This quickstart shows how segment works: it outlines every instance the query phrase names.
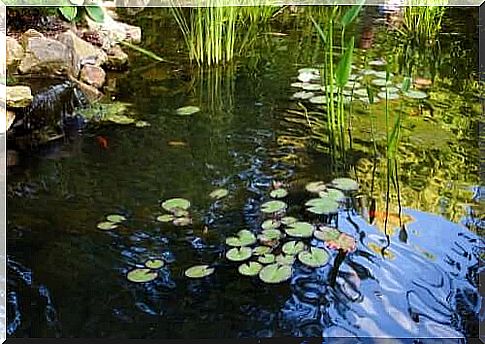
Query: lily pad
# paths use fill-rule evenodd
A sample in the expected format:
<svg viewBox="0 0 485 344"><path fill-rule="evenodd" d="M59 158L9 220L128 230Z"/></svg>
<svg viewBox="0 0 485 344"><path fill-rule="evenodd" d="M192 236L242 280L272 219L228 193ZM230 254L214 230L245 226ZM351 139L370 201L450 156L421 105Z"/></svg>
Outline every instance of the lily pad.
<svg viewBox="0 0 485 344"><path fill-rule="evenodd" d="M305 73L300 73L298 76L298 80L306 83L314 79L314 75L313 73L303 72Z"/></svg>
<svg viewBox="0 0 485 344"><path fill-rule="evenodd" d="M138 127L146 127L150 126L150 123L149 123L145 121L136 121L135 126Z"/></svg>
<svg viewBox="0 0 485 344"><path fill-rule="evenodd" d="M97 224L97 228L103 230L110 230L114 229L118 227L118 225L119 224L107 221L105 222L101 222Z"/></svg>
<svg viewBox="0 0 485 344"><path fill-rule="evenodd" d="M275 262L275 256L272 254L268 253L263 255L262 255L258 257L258 262L262 264L270 264Z"/></svg>
<svg viewBox="0 0 485 344"><path fill-rule="evenodd" d="M373 74L378 78L382 79L386 79L387 78L386 73L386 71L377 71ZM393 75L391 72L389 75L389 78L392 78L393 76Z"/></svg>
<svg viewBox="0 0 485 344"><path fill-rule="evenodd" d="M338 229L324 226L314 232L314 236L318 239L324 241L332 241L337 240L341 233Z"/></svg>
<svg viewBox="0 0 485 344"><path fill-rule="evenodd" d="M263 204L262 203L261 211L264 213L274 213L282 211L286 208L287 204L285 202L281 201L270 201Z"/></svg>
<svg viewBox="0 0 485 344"><path fill-rule="evenodd" d="M114 223L120 223L126 220L126 217L116 214L112 214L114 215L109 215L106 217L107 221Z"/></svg>
<svg viewBox="0 0 485 344"><path fill-rule="evenodd" d="M237 247L230 249L226 254L226 256L229 260L237 262L246 260L251 257L252 253L252 249L248 247Z"/></svg>
<svg viewBox="0 0 485 344"><path fill-rule="evenodd" d="M310 213L321 215L328 215L337 213L339 208L339 204L333 199L327 196L326 197L322 197L309 200L304 204L308 207L307 209Z"/></svg>
<svg viewBox="0 0 485 344"><path fill-rule="evenodd" d="M314 182L311 182L309 183L305 186L306 190L312 193L319 193L326 190L326 184L322 181L318 181Z"/></svg>
<svg viewBox="0 0 485 344"><path fill-rule="evenodd" d="M343 202L346 198L345 194L342 191L335 189L330 188L325 191L320 193L319 192L319 196L323 198L323 197L327 197L337 202Z"/></svg>
<svg viewBox="0 0 485 344"><path fill-rule="evenodd" d="M291 87L302 88L305 83L301 82L295 82L290 85Z"/></svg>
<svg viewBox="0 0 485 344"><path fill-rule="evenodd" d="M317 104L326 104L327 102L327 97L323 95L321 96L315 96L309 99L310 103Z"/></svg>
<svg viewBox="0 0 485 344"><path fill-rule="evenodd" d="M271 248L267 246L257 246L252 250L252 254L255 256L258 256L266 254L271 252Z"/></svg>
<svg viewBox="0 0 485 344"><path fill-rule="evenodd" d="M159 259L150 259L145 262L145 266L150 269L159 269L164 266L164 261Z"/></svg>
<svg viewBox="0 0 485 344"><path fill-rule="evenodd" d="M127 277L127 279L131 282L140 283L144 283L152 281L158 277L158 273L150 269L146 268L138 268L128 272Z"/></svg>
<svg viewBox="0 0 485 344"><path fill-rule="evenodd" d="M214 268L212 268L207 265L198 265L188 268L185 272L185 276L191 278L202 278L210 275L214 272Z"/></svg>
<svg viewBox="0 0 485 344"><path fill-rule="evenodd" d="M262 269L259 273L259 277L263 282L271 284L275 284L283 282L287 280L291 277L292 273L292 268L287 265L281 265L276 263L267 266Z"/></svg>
<svg viewBox="0 0 485 344"><path fill-rule="evenodd" d="M196 106L184 106L186 107L182 107L176 110L176 114L178 115L187 116L194 114L200 111L200 108Z"/></svg>
<svg viewBox="0 0 485 344"><path fill-rule="evenodd" d="M227 189L220 188L213 191L209 194L210 197L214 199L219 199L223 198L227 196L229 192Z"/></svg>
<svg viewBox="0 0 485 344"><path fill-rule="evenodd" d="M297 222L292 224L287 228L285 230L288 235L295 237L303 238L312 236L314 230L314 226L312 224L305 222Z"/></svg>
<svg viewBox="0 0 485 344"><path fill-rule="evenodd" d="M417 90L410 90L406 92L405 91L404 95L410 98L417 99L423 99L428 97L428 95L424 92Z"/></svg>
<svg viewBox="0 0 485 344"><path fill-rule="evenodd" d="M176 218L171 214L163 214L165 215L161 215L157 217L157 221L162 222L170 222L174 220Z"/></svg>
<svg viewBox="0 0 485 344"><path fill-rule="evenodd" d="M285 225L289 225L294 223L298 221L295 217L288 216L281 218L281 223Z"/></svg>
<svg viewBox="0 0 485 344"><path fill-rule="evenodd" d="M304 90L309 91L320 91L321 89L321 85L317 84L308 83L304 83L302 87Z"/></svg>
<svg viewBox="0 0 485 344"><path fill-rule="evenodd" d="M270 197L275 198L283 198L287 196L288 195L288 191L286 189L280 188L278 189L272 190L270 193Z"/></svg>
<svg viewBox="0 0 485 344"><path fill-rule="evenodd" d="M386 91L390 93L398 93L399 91L400 90L396 87L393 86L389 87L383 87L382 86L381 91Z"/></svg>
<svg viewBox="0 0 485 344"><path fill-rule="evenodd" d="M335 240L330 240L326 242L326 243L329 248L336 249L340 249L347 252L351 252L355 251L356 247L356 243L355 239L351 236L345 233L341 233L337 239Z"/></svg>
<svg viewBox="0 0 485 344"><path fill-rule="evenodd" d="M267 219L269 220L264 221L261 226L263 230L274 229L276 229L280 227L282 222L271 219Z"/></svg>
<svg viewBox="0 0 485 344"><path fill-rule="evenodd" d="M305 249L305 245L303 242L295 241L291 241L286 243L282 246L282 251L287 255L295 255L304 250Z"/></svg>
<svg viewBox="0 0 485 344"><path fill-rule="evenodd" d="M379 78L371 81L372 84L376 86L382 87L387 85L388 86L392 85L392 82L390 81L386 81L386 79L383 79Z"/></svg>
<svg viewBox="0 0 485 344"><path fill-rule="evenodd" d="M302 68L298 70L298 73L302 74L307 73L312 74L316 74L318 75L320 73L318 69L316 68Z"/></svg>
<svg viewBox="0 0 485 344"><path fill-rule="evenodd" d="M387 92L387 99L390 100L395 100L400 98L399 94L395 93ZM377 93L377 96L382 99L386 99L386 92L381 92Z"/></svg>
<svg viewBox="0 0 485 344"><path fill-rule="evenodd" d="M314 93L313 92L301 91L302 92L297 92L293 94L293 98L298 99L308 99L313 97L314 95Z"/></svg>
<svg viewBox="0 0 485 344"><path fill-rule="evenodd" d="M189 217L189 212L186 210L178 208L174 208L172 212L175 217Z"/></svg>
<svg viewBox="0 0 485 344"><path fill-rule="evenodd" d="M125 115L116 114L112 114L112 115L106 117L106 120L113 122L117 124L130 124L135 122L135 120Z"/></svg>
<svg viewBox="0 0 485 344"><path fill-rule="evenodd" d="M166 201L162 203L162 208L163 208L168 211L173 211L176 209L181 209L186 210L190 207L190 203L188 200L181 198L174 198Z"/></svg>
<svg viewBox="0 0 485 344"><path fill-rule="evenodd" d="M281 254L277 256L276 257L276 261L278 264L285 265L291 265L293 264L295 260L295 256L291 255L287 255Z"/></svg>
<svg viewBox="0 0 485 344"><path fill-rule="evenodd" d="M247 230L242 230L237 233L237 237L232 237L226 238L226 244L230 246L236 247L247 246L254 244L256 242L256 238L254 234L251 231Z"/></svg>
<svg viewBox="0 0 485 344"><path fill-rule="evenodd" d="M239 266L238 269L239 273L246 276L254 276L258 275L258 274L263 267L263 265L257 262L250 261L252 262L245 263Z"/></svg>
<svg viewBox="0 0 485 344"><path fill-rule="evenodd" d="M363 88L358 88L360 89L355 89L353 93L355 95L353 96L366 97L368 96L367 89Z"/></svg>
<svg viewBox="0 0 485 344"><path fill-rule="evenodd" d="M328 252L324 249L315 247L311 247L310 251L303 251L298 254L298 259L304 264L308 266L316 268L321 267L327 264L330 256Z"/></svg>
<svg viewBox="0 0 485 344"><path fill-rule="evenodd" d="M383 66L387 64L388 63L383 60L374 60L367 63L371 66Z"/></svg>
<svg viewBox="0 0 485 344"><path fill-rule="evenodd" d="M173 220L173 224L176 226L187 226L191 224L192 224L192 219L187 217L180 217Z"/></svg>
<svg viewBox="0 0 485 344"><path fill-rule="evenodd" d="M280 238L282 233L277 229L265 229L267 230L263 230L262 235L271 240L278 239Z"/></svg>
<svg viewBox="0 0 485 344"><path fill-rule="evenodd" d="M359 187L357 182L355 180L348 178L337 178L332 181L332 185L338 189L342 190L343 191L357 191Z"/></svg>

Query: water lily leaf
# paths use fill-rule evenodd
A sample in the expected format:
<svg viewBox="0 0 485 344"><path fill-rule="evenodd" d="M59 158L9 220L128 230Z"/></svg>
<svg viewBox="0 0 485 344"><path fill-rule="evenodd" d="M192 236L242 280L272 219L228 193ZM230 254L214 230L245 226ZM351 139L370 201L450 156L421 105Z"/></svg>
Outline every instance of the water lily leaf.
<svg viewBox="0 0 485 344"><path fill-rule="evenodd" d="M187 217L180 217L173 220L173 224L176 226L187 226L191 224L192 224L192 219Z"/></svg>
<svg viewBox="0 0 485 344"><path fill-rule="evenodd" d="M267 219L269 220L264 221L261 226L263 230L274 229L276 229L280 227L282 222L271 219Z"/></svg>
<svg viewBox="0 0 485 344"><path fill-rule="evenodd" d="M326 184L322 181L317 181L315 182L311 182L309 183L305 186L306 190L312 193L319 193L326 190Z"/></svg>
<svg viewBox="0 0 485 344"><path fill-rule="evenodd" d="M383 66L387 64L387 62L383 60L374 60L367 63L371 66Z"/></svg>
<svg viewBox="0 0 485 344"><path fill-rule="evenodd" d="M214 199L220 199L225 197L228 195L229 191L226 189L220 188L222 189L217 189L213 191L209 194L210 197Z"/></svg>
<svg viewBox="0 0 485 344"><path fill-rule="evenodd" d="M345 201L346 197L344 193L342 191L335 189L330 189L330 188L325 191L320 193L319 192L319 197L323 198L326 197L332 199L337 202L341 202Z"/></svg>
<svg viewBox="0 0 485 344"><path fill-rule="evenodd" d="M252 250L252 254L255 256L258 256L266 254L271 252L271 248L267 246L257 246Z"/></svg>
<svg viewBox="0 0 485 344"><path fill-rule="evenodd" d="M103 23L105 18L103 10L100 6L96 6L90 5L84 7L89 17L93 20L98 23Z"/></svg>
<svg viewBox="0 0 485 344"><path fill-rule="evenodd" d="M114 229L118 227L118 225L119 224L107 221L105 222L101 222L97 224L97 228L103 230L110 230Z"/></svg>
<svg viewBox="0 0 485 344"><path fill-rule="evenodd" d="M271 240L278 239L281 237L282 233L277 229L266 229L268 230L263 230L262 235Z"/></svg>
<svg viewBox="0 0 485 344"><path fill-rule="evenodd" d="M337 213L339 208L339 204L333 199L327 196L326 197L322 197L309 200L304 204L308 207L307 210L312 213L320 215L328 215Z"/></svg>
<svg viewBox="0 0 485 344"><path fill-rule="evenodd" d="M303 251L298 254L298 259L304 264L308 266L316 268L321 267L327 264L329 260L329 253L324 249L315 247L311 247L309 251Z"/></svg>
<svg viewBox="0 0 485 344"><path fill-rule="evenodd" d="M377 78L381 79L385 79L387 78L387 74L386 71L377 71L374 74ZM394 76L393 75L392 73L389 73L389 76L390 78Z"/></svg>
<svg viewBox="0 0 485 344"><path fill-rule="evenodd" d="M282 211L287 207L286 203L282 201L270 201L263 204L262 203L261 211L264 213L274 213Z"/></svg>
<svg viewBox="0 0 485 344"><path fill-rule="evenodd" d="M291 87L302 88L305 83L300 82L296 82L294 83L293 83L290 85Z"/></svg>
<svg viewBox="0 0 485 344"><path fill-rule="evenodd" d="M388 86L392 85L392 82L388 81L385 79L378 78L371 81L372 84L376 86L382 87L383 86Z"/></svg>
<svg viewBox="0 0 485 344"><path fill-rule="evenodd" d="M381 91L386 91L390 93L398 93L399 91L399 89L395 87L391 86L392 87L383 87L382 86Z"/></svg>
<svg viewBox="0 0 485 344"><path fill-rule="evenodd" d="M58 8L61 14L66 20L70 22L74 20L76 17L78 12L76 6L63 6Z"/></svg>
<svg viewBox="0 0 485 344"><path fill-rule="evenodd" d="M162 208L163 208L168 211L174 211L175 209L179 209L186 210L190 207L190 203L188 200L181 198L174 198L166 201L162 203Z"/></svg>
<svg viewBox="0 0 485 344"><path fill-rule="evenodd" d="M229 260L237 262L239 261L243 261L251 257L252 253L252 249L248 247L237 247L230 249L226 254L226 256Z"/></svg>
<svg viewBox="0 0 485 344"><path fill-rule="evenodd" d="M338 229L324 226L314 232L314 236L318 239L324 241L332 241L337 240L341 233Z"/></svg>
<svg viewBox="0 0 485 344"><path fill-rule="evenodd" d="M292 224L287 228L285 230L288 235L295 237L303 238L312 236L314 229L313 225L309 223L305 222L297 222Z"/></svg>
<svg viewBox="0 0 485 344"><path fill-rule="evenodd" d="M150 123L149 123L145 121L136 121L135 126L138 127L146 127L150 126Z"/></svg>
<svg viewBox="0 0 485 344"><path fill-rule="evenodd" d="M259 277L264 283L274 284L283 282L287 280L291 277L292 273L292 268L287 265L282 265L275 263L277 264L273 264L263 267L259 273Z"/></svg>
<svg viewBox="0 0 485 344"><path fill-rule="evenodd" d="M318 75L320 73L318 69L316 68L302 68L298 70L298 73L302 74L305 73L315 74Z"/></svg>
<svg viewBox="0 0 485 344"><path fill-rule="evenodd" d="M248 246L253 244L256 242L256 238L254 234L251 231L247 230L240 230L235 237L230 237L226 239L226 244L230 246L238 247L243 246Z"/></svg>
<svg viewBox="0 0 485 344"><path fill-rule="evenodd" d="M356 96L361 97L366 97L368 96L367 89L363 88L358 88L360 89L355 89L353 93L355 97Z"/></svg>
<svg viewBox="0 0 485 344"><path fill-rule="evenodd" d="M202 278L210 275L214 272L214 268L212 268L207 265L198 265L188 268L185 272L185 276L191 278Z"/></svg>
<svg viewBox="0 0 485 344"><path fill-rule="evenodd" d="M305 245L303 242L295 241L291 241L286 243L282 246L282 251L287 255L295 255L304 250L305 249Z"/></svg>
<svg viewBox="0 0 485 344"><path fill-rule="evenodd" d="M158 222L170 222L174 220L176 218L171 214L163 214L165 215L161 215L156 218Z"/></svg>
<svg viewBox="0 0 485 344"><path fill-rule="evenodd" d="M146 268L138 268L128 272L127 277L128 280L132 282L139 283L144 283L152 281L158 277L158 273L150 269Z"/></svg>
<svg viewBox="0 0 485 344"><path fill-rule="evenodd" d="M317 84L308 83L304 83L302 87L304 90L309 91L320 91L321 89L321 85Z"/></svg>
<svg viewBox="0 0 485 344"><path fill-rule="evenodd" d="M200 111L200 108L195 106L184 106L186 107L182 107L176 110L176 114L179 115L184 116L188 116L196 113Z"/></svg>
<svg viewBox="0 0 485 344"><path fill-rule="evenodd" d="M179 208L174 208L172 211L173 215L176 217L189 217L189 212L186 210Z"/></svg>
<svg viewBox="0 0 485 344"><path fill-rule="evenodd" d="M272 254L268 253L263 255L262 255L258 257L258 262L260 262L262 264L269 264L274 263L275 259L275 256Z"/></svg>
<svg viewBox="0 0 485 344"><path fill-rule="evenodd" d="M164 261L159 259L150 259L145 262L145 266L150 269L159 269L164 266Z"/></svg>
<svg viewBox="0 0 485 344"><path fill-rule="evenodd" d="M298 80L302 82L307 83L312 80L313 80L314 76L314 74L313 73L303 72L305 73L300 73L298 76Z"/></svg>
<svg viewBox="0 0 485 344"><path fill-rule="evenodd" d="M254 276L258 275L258 274L263 267L263 265L257 262L251 262L245 263L239 266L238 270L240 274L247 276Z"/></svg>
<svg viewBox="0 0 485 344"><path fill-rule="evenodd" d="M310 103L317 104L326 104L327 102L327 97L323 95L321 96L315 96L309 99Z"/></svg>
<svg viewBox="0 0 485 344"><path fill-rule="evenodd" d="M291 265L293 264L295 260L295 256L293 255L287 255L281 254L277 256L276 257L276 261L278 264L285 265Z"/></svg>
<svg viewBox="0 0 485 344"><path fill-rule="evenodd" d="M301 91L302 92L297 92L293 94L293 98L298 99L309 99L313 97L314 95L314 93L313 92Z"/></svg>
<svg viewBox="0 0 485 344"><path fill-rule="evenodd" d="M295 217L288 216L281 218L281 223L283 223L285 225L289 225L294 223L298 221Z"/></svg>
<svg viewBox="0 0 485 344"><path fill-rule="evenodd" d="M426 93L418 90L409 90L406 92L404 92L404 95L410 98L417 99L423 99L428 97Z"/></svg>
<svg viewBox="0 0 485 344"><path fill-rule="evenodd" d="M287 196L288 194L287 190L282 188L277 189L273 190L270 193L270 197L275 198L283 198Z"/></svg>
<svg viewBox="0 0 485 344"><path fill-rule="evenodd" d="M108 116L106 116L106 120L113 122L117 124L131 124L135 122L135 120L125 115L117 114L111 114Z"/></svg>
<svg viewBox="0 0 485 344"><path fill-rule="evenodd" d="M395 93L392 93L388 91L387 94L387 99L390 100L395 100L400 98L399 94ZM381 92L377 93L377 96L382 99L386 99L386 92Z"/></svg>
<svg viewBox="0 0 485 344"><path fill-rule="evenodd" d="M355 239L351 236L345 233L341 233L337 239L336 240L332 240L326 241L326 243L329 248L336 249L340 249L347 252L351 252L355 251L356 247L356 243Z"/></svg>
<svg viewBox="0 0 485 344"><path fill-rule="evenodd" d="M109 215L106 217L107 221L114 223L120 223L126 220L126 217L125 217L121 215L115 214L111 214L113 215Z"/></svg>
<svg viewBox="0 0 485 344"><path fill-rule="evenodd" d="M343 191L355 191L359 188L358 184L355 180L348 178L337 178L332 181L333 186Z"/></svg>

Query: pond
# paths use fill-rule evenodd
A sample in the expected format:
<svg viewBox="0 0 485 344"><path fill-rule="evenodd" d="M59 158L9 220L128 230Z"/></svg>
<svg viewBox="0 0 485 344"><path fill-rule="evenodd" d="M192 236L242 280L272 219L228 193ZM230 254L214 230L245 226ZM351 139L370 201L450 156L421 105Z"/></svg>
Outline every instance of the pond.
<svg viewBox="0 0 485 344"><path fill-rule="evenodd" d="M293 96L302 89L294 86L301 68L311 68L323 64L312 22L290 16L263 27L250 47L230 67L197 68L189 63L182 38L167 9L147 9L125 19L143 27L144 47L175 63L157 63L142 54L132 54L130 72L109 75L111 102L106 106L150 125L92 124L69 142L19 154L19 164L8 171L7 217L8 271L8 334L13 337L191 338L308 336L313 337L343 337L450 338L477 337L481 298L478 287L483 240L481 236L479 159L477 129L481 108L473 76L476 72L478 36L462 18L464 10L449 8L438 39L440 51L400 44L416 62L413 66L426 78L436 77L424 101L402 96L393 106L405 108L398 158L399 198L393 190L386 205L385 101L371 106L356 102L351 116L353 145L344 163L330 151L323 112L319 105ZM304 203L318 196L306 189L309 182L321 181L327 184L342 176L357 180L359 187L339 210L337 228L355 240L355 249L343 255L331 247L324 248L328 263L310 267L297 258L291 265L291 275L281 283L270 283L238 273L240 263L227 259L227 239L244 229L260 235L264 220L281 218L263 213L273 188L288 190L281 194L287 215L316 225L320 220L307 211ZM369 62L381 59L395 44L387 40L383 20L374 7L365 9L362 20L351 30L361 34L371 22L375 37L372 48L354 55L355 73L362 72L364 56ZM189 200L190 223L161 222L156 218L167 213L161 203L174 197ZM148 283L131 283L126 275L135 268L143 268L147 259L162 259L163 265ZM187 278L186 270L198 264L213 267L204 278ZM296 240L321 249L325 244L316 238L290 238L288 226L281 226L288 235L280 243ZM97 227L111 214L123 215L108 231ZM201 110L185 117L177 114L177 109L193 105Z"/></svg>

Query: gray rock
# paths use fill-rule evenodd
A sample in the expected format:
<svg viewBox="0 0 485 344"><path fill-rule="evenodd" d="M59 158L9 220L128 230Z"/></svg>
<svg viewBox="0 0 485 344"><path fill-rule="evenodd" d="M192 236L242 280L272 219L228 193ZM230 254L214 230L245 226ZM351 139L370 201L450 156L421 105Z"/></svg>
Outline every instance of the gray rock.
<svg viewBox="0 0 485 344"><path fill-rule="evenodd" d="M113 70L122 70L126 68L128 64L128 56L118 45L111 47L108 51L108 61L106 65L108 69Z"/></svg>
<svg viewBox="0 0 485 344"><path fill-rule="evenodd" d="M29 39L32 38L45 38L45 36L41 33L33 29L30 29L25 32L24 32L20 38L20 43L22 46L22 47L26 48Z"/></svg>
<svg viewBox="0 0 485 344"><path fill-rule="evenodd" d="M104 84L106 79L106 74L104 70L100 67L92 65L85 65L82 69L80 75L80 80L84 82L97 88L101 88Z"/></svg>
<svg viewBox="0 0 485 344"><path fill-rule="evenodd" d="M74 63L80 67L86 64L91 64L96 66L100 66L106 63L108 59L107 54L102 50L87 42L80 38L73 32L70 30L59 35L58 35L57 39L66 46L73 51L75 60Z"/></svg>
<svg viewBox="0 0 485 344"><path fill-rule="evenodd" d="M7 68L19 62L24 56L24 51L23 47L19 44L17 40L11 37L7 36L6 39L6 62Z"/></svg>

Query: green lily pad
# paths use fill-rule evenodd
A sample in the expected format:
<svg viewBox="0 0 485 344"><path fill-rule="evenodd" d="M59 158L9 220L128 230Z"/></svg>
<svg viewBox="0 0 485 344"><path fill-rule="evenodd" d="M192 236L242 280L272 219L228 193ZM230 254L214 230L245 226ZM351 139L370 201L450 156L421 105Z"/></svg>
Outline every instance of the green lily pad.
<svg viewBox="0 0 485 344"><path fill-rule="evenodd" d="M188 116L196 113L200 111L200 108L195 106L184 106L186 107L182 107L176 110L176 114L179 115L184 116Z"/></svg>
<svg viewBox="0 0 485 344"><path fill-rule="evenodd" d="M293 98L300 99L308 99L313 97L314 95L314 93L313 92L301 91L302 92L297 92L293 94Z"/></svg>
<svg viewBox="0 0 485 344"><path fill-rule="evenodd" d="M328 252L324 249L315 247L311 247L309 251L303 251L298 254L298 259L304 264L308 266L316 268L321 267L327 264L330 256Z"/></svg>
<svg viewBox="0 0 485 344"><path fill-rule="evenodd" d="M166 200L166 201L162 203L162 208L163 208L168 211L174 211L175 209L179 209L186 210L190 207L190 203L188 200L181 198L174 198L172 199Z"/></svg>
<svg viewBox="0 0 485 344"><path fill-rule="evenodd" d="M343 191L357 191L359 187L357 182L355 180L348 178L337 178L332 181L332 183L334 187Z"/></svg>
<svg viewBox="0 0 485 344"><path fill-rule="evenodd" d="M129 117L125 115L117 114L111 114L111 115L106 117L106 120L113 122L117 124L131 124L135 122L135 119Z"/></svg>
<svg viewBox="0 0 485 344"><path fill-rule="evenodd" d="M105 222L101 222L97 224L97 228L103 230L110 230L114 229L118 227L118 225L119 224L107 221Z"/></svg>
<svg viewBox="0 0 485 344"><path fill-rule="evenodd" d="M327 97L323 95L321 96L315 96L309 99L310 103L317 104L326 104L327 102Z"/></svg>
<svg viewBox="0 0 485 344"><path fill-rule="evenodd" d="M295 255L304 250L305 249L305 245L303 242L295 241L291 241L286 243L282 246L282 251L287 255Z"/></svg>
<svg viewBox="0 0 485 344"><path fill-rule="evenodd" d="M376 86L382 87L383 86L388 86L392 85L392 82L388 81L385 79L378 78L371 81L372 84Z"/></svg>
<svg viewBox="0 0 485 344"><path fill-rule="evenodd" d="M345 194L341 191L336 189L332 189L330 188L325 191L318 194L322 198L327 197L337 202L343 202L346 198Z"/></svg>
<svg viewBox="0 0 485 344"><path fill-rule="evenodd" d="M318 181L314 182L311 182L309 183L305 186L306 190L312 193L319 193L326 190L326 184L322 181Z"/></svg>
<svg viewBox="0 0 485 344"><path fill-rule="evenodd" d="M237 262L246 260L247 259L251 257L252 253L252 249L248 247L237 247L230 249L226 254L226 256L229 260Z"/></svg>
<svg viewBox="0 0 485 344"><path fill-rule="evenodd" d="M305 222L297 222L292 224L287 228L285 230L288 235L295 237L303 238L312 236L314 230L314 226L312 224Z"/></svg>
<svg viewBox="0 0 485 344"><path fill-rule="evenodd" d="M381 79L385 79L387 78L386 71L377 71L373 74L378 78ZM392 78L393 76L393 74L391 73L389 73L389 78Z"/></svg>
<svg viewBox="0 0 485 344"><path fill-rule="evenodd" d="M390 87L383 87L382 86L381 91L386 91L390 93L398 93L400 91L399 88L392 86Z"/></svg>
<svg viewBox="0 0 485 344"><path fill-rule="evenodd" d="M228 195L229 191L226 189L220 188L222 189L217 189L213 191L209 194L210 197L214 199L220 199L225 197Z"/></svg>
<svg viewBox="0 0 485 344"><path fill-rule="evenodd" d="M367 63L371 66L383 66L387 64L384 60L374 60Z"/></svg>
<svg viewBox="0 0 485 344"><path fill-rule="evenodd" d="M417 99L423 99L428 97L428 95L424 92L417 90L410 90L406 92L405 91L404 95L410 98Z"/></svg>
<svg viewBox="0 0 485 344"><path fill-rule="evenodd" d="M337 239L336 240L332 240L326 241L327 246L330 248L335 249L342 250L346 252L351 252L355 251L356 247L356 240L351 236L345 233L341 233Z"/></svg>
<svg viewBox="0 0 485 344"><path fill-rule="evenodd" d="M305 83L301 82L295 82L290 85L292 87L301 88L303 87Z"/></svg>
<svg viewBox="0 0 485 344"><path fill-rule="evenodd" d="M319 70L316 68L312 68L308 67L306 68L302 68L298 70L298 73L301 74L319 74Z"/></svg>
<svg viewBox="0 0 485 344"><path fill-rule="evenodd" d="M262 231L262 235L267 238L271 240L278 239L281 237L282 233L277 229L267 229Z"/></svg>
<svg viewBox="0 0 485 344"><path fill-rule="evenodd" d="M109 215L106 217L107 221L114 223L120 223L126 220L126 217L125 217L121 215L113 214L114 215Z"/></svg>
<svg viewBox="0 0 485 344"><path fill-rule="evenodd" d="M287 255L281 254L277 256L276 257L276 261L278 264L285 265L291 265L293 264L295 260L295 256L293 255Z"/></svg>
<svg viewBox="0 0 485 344"><path fill-rule="evenodd" d="M333 199L327 196L326 197L322 197L309 200L304 204L308 207L307 210L312 213L320 215L328 215L337 213L339 208L339 204Z"/></svg>
<svg viewBox="0 0 485 344"><path fill-rule="evenodd" d="M270 201L263 204L262 203L261 211L264 213L274 213L282 211L286 208L287 204L285 202L281 201Z"/></svg>
<svg viewBox="0 0 485 344"><path fill-rule="evenodd" d="M149 123L145 121L137 121L135 124L136 127L146 127L150 126L150 123Z"/></svg>
<svg viewBox="0 0 485 344"><path fill-rule="evenodd" d="M387 99L390 100L395 100L400 98L399 94L395 93L392 93L388 91L387 94ZM377 93L377 96L382 99L386 99L386 91Z"/></svg>
<svg viewBox="0 0 485 344"><path fill-rule="evenodd" d="M285 225L290 225L298 221L295 217L287 216L288 217L284 217L281 219L281 223L283 223Z"/></svg>
<svg viewBox="0 0 485 344"><path fill-rule="evenodd" d="M317 229L314 233L315 238L316 238L323 241L328 241L337 240L341 233L338 229L329 227L323 227L318 230Z"/></svg>
<svg viewBox="0 0 485 344"><path fill-rule="evenodd" d="M192 224L192 219L187 217L180 217L173 220L173 224L176 226L187 226L191 224Z"/></svg>
<svg viewBox="0 0 485 344"><path fill-rule="evenodd" d="M163 214L165 215L161 215L156 218L158 222L170 222L174 220L176 218L171 214Z"/></svg>
<svg viewBox="0 0 485 344"><path fill-rule="evenodd" d="M368 95L367 89L363 88L355 89L353 93L355 97L356 96L363 97L367 97Z"/></svg>
<svg viewBox="0 0 485 344"><path fill-rule="evenodd" d="M150 269L159 269L164 266L164 261L159 259L150 259L145 262L145 266Z"/></svg>
<svg viewBox="0 0 485 344"><path fill-rule="evenodd" d="M261 226L263 230L274 229L276 229L280 227L282 222L271 219L267 219L269 220L264 221Z"/></svg>
<svg viewBox="0 0 485 344"><path fill-rule="evenodd" d="M292 274L292 270L291 266L285 265L281 265L276 263L263 267L259 273L259 278L264 282L270 284L275 284L283 282L289 279Z"/></svg>
<svg viewBox="0 0 485 344"><path fill-rule="evenodd" d="M158 273L150 269L146 268L138 268L128 272L127 277L127 279L131 282L140 283L144 283L152 281L158 277Z"/></svg>
<svg viewBox="0 0 485 344"><path fill-rule="evenodd" d="M202 278L210 275L214 272L214 268L212 268L207 265L198 265L188 268L185 272L185 276L191 278Z"/></svg>
<svg viewBox="0 0 485 344"><path fill-rule="evenodd" d="M189 217L189 212L186 210L178 208L176 208L172 210L173 215L176 217Z"/></svg>
<svg viewBox="0 0 485 344"><path fill-rule="evenodd" d="M288 191L286 189L280 188L278 189L272 190L270 193L270 197L275 198L283 198L287 196L288 195Z"/></svg>
<svg viewBox="0 0 485 344"><path fill-rule="evenodd" d="M267 246L257 246L252 250L252 254L255 256L258 256L266 254L271 252L271 248Z"/></svg>
<svg viewBox="0 0 485 344"><path fill-rule="evenodd" d="M245 263L239 266L238 269L239 273L245 276L254 276L258 275L258 274L263 267L263 265L257 262L250 261L252 262Z"/></svg>
<svg viewBox="0 0 485 344"><path fill-rule="evenodd" d="M256 242L256 238L254 234L251 231L247 230L242 230L238 232L236 237L232 237L226 238L226 243L227 245L236 247L247 246L254 244Z"/></svg>
<svg viewBox="0 0 485 344"><path fill-rule="evenodd" d="M304 83L302 87L304 90L309 91L317 91L321 90L321 85L318 84Z"/></svg>
<svg viewBox="0 0 485 344"><path fill-rule="evenodd" d="M258 257L258 262L262 264L270 264L275 262L275 257L273 254L269 253L262 255Z"/></svg>

